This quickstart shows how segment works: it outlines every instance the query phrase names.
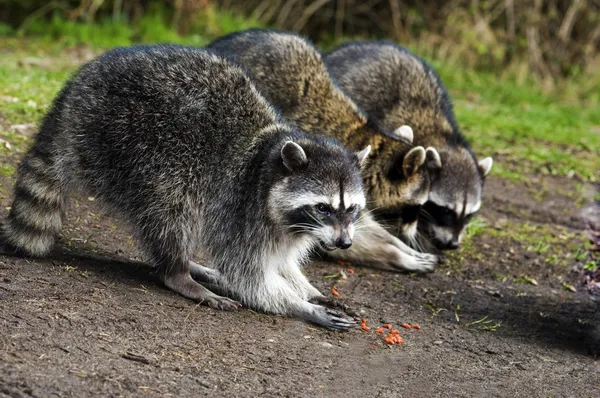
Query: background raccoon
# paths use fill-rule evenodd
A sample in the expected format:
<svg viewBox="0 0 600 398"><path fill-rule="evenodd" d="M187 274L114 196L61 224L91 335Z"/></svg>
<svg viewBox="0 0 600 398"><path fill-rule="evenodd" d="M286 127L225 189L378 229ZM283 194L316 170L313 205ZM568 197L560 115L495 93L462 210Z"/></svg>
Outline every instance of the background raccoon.
<svg viewBox="0 0 600 398"><path fill-rule="evenodd" d="M369 199L369 207L376 215L391 219L400 233L412 238L416 232L418 209L429 198L430 172L437 172L441 166L438 153L433 148L413 147L408 141L413 138L410 129L397 130L403 140L368 121L364 114L348 96L335 85L318 51L312 44L297 35L286 32L253 29L222 37L211 44L206 48L241 66L266 98L279 108L286 119L306 131L338 138L349 148L356 149L370 145L372 149L369 161L363 169L363 175ZM437 257L417 252L389 233L367 213L361 219L354 244L348 251L331 253L332 257L360 263L382 263L399 268L417 271L431 270L437 262Z"/></svg>
<svg viewBox="0 0 600 398"><path fill-rule="evenodd" d="M414 145L434 146L439 152L443 166L439 173L432 176L431 189L428 202L420 210L419 227L439 249L456 249L460 244L465 226L480 207L484 178L491 169L492 159L488 157L478 162L469 145L456 124L450 99L443 84L430 66L400 46L386 42L356 42L340 46L326 56L325 61L331 73L344 91L350 95L374 120L385 128L394 129L408 123L414 130Z"/></svg>
<svg viewBox="0 0 600 398"><path fill-rule="evenodd" d="M3 229L4 238L14 248L29 255L40 256L48 253L60 229L67 193L75 187L82 187L130 222L140 242L162 275L165 285L188 298L204 302L216 309L237 309L240 303L217 295L192 279L191 275L217 285L245 305L265 312L295 316L334 329L348 329L355 321L338 311L307 302L322 295L304 277L299 266L319 242L327 250L351 245L356 220L366 203L359 167L370 149L354 155L334 140L309 136L282 124L275 112L239 68L206 51L176 46L145 46L112 50L82 67L59 94L42 124L34 144L20 166L13 205ZM208 256L210 268L189 261L196 250Z"/></svg>

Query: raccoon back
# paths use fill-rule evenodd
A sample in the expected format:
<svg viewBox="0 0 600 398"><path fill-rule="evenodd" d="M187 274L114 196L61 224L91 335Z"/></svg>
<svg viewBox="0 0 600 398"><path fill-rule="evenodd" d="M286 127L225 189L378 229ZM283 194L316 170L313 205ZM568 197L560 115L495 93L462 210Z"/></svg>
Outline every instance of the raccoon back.
<svg viewBox="0 0 600 398"><path fill-rule="evenodd" d="M338 83L367 114L387 129L392 131L403 125L410 125L415 132L414 145L433 146L437 148L447 146L460 146L469 148L469 144L459 130L455 120L451 101L443 84L431 66L404 48L391 42L352 42L341 45L325 56L327 67Z"/></svg>
<svg viewBox="0 0 600 398"><path fill-rule="evenodd" d="M256 160L277 129L279 119L275 111L256 90L241 70L222 59L205 51L177 46L142 46L112 50L83 66L67 84L44 119L33 146L20 166L12 209L1 233L10 246L31 255L43 255L49 251L61 226L65 195L75 187L83 189L129 219L136 218L141 225L145 217L181 214L184 206L200 208L202 203L188 206L189 200L200 200L211 205L208 209L214 211L222 207L234 209L245 202L243 195L223 195L224 191L242 192L255 190L259 171Z"/></svg>
<svg viewBox="0 0 600 398"><path fill-rule="evenodd" d="M275 105L286 119L307 131L323 134L345 140L345 136L368 122L365 115L347 95L336 86L327 69L318 50L307 40L292 33L274 30L251 29L223 37L210 44L206 48L242 67L251 78L263 95Z"/></svg>

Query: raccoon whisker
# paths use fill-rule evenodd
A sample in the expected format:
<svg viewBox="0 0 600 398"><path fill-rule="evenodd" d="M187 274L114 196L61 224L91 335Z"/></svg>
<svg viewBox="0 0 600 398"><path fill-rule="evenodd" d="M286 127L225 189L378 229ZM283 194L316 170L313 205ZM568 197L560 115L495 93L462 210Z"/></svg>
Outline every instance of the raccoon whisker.
<svg viewBox="0 0 600 398"><path fill-rule="evenodd" d="M314 221L315 221L318 226L322 227L324 226L322 222L313 215L309 213L305 213Z"/></svg>
<svg viewBox="0 0 600 398"><path fill-rule="evenodd" d="M291 229L299 227L306 228L317 228L314 224L302 223L295 223L297 224L293 224L286 227L289 229Z"/></svg>
<svg viewBox="0 0 600 398"><path fill-rule="evenodd" d="M288 227L287 230L295 234L310 231L314 231L312 232L319 230L319 228L312 227L307 225L308 226L293 225L295 226Z"/></svg>
<svg viewBox="0 0 600 398"><path fill-rule="evenodd" d="M379 206L374 208L369 208L368 210L364 210L361 214L361 216L370 214L375 211L380 209L384 207L383 206Z"/></svg>
<svg viewBox="0 0 600 398"><path fill-rule="evenodd" d="M364 212L360 214L359 218L356 222L357 225L355 226L359 226L360 221L361 221L367 217L367 216L371 215L371 213L380 208L376 208L371 210L365 211Z"/></svg>
<svg viewBox="0 0 600 398"><path fill-rule="evenodd" d="M409 244L410 246L415 248L420 252L424 252L418 236L418 232L416 232L415 235L412 235L408 236Z"/></svg>
<svg viewBox="0 0 600 398"><path fill-rule="evenodd" d="M426 220L433 222L435 222L435 220L433 216L430 213L423 209L420 209L419 216L423 216Z"/></svg>
<svg viewBox="0 0 600 398"><path fill-rule="evenodd" d="M290 231L295 232L316 231L318 230L318 228L313 228L296 226L295 228L290 228Z"/></svg>
<svg viewBox="0 0 600 398"><path fill-rule="evenodd" d="M367 229L370 227L368 226L355 226L354 230L357 231L364 230L362 229Z"/></svg>

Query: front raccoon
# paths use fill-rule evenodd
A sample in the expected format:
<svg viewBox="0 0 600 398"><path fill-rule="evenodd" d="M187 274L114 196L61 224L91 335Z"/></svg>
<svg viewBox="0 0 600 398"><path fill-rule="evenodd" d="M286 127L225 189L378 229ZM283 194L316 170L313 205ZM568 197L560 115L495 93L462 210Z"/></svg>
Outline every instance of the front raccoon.
<svg viewBox="0 0 600 398"><path fill-rule="evenodd" d="M318 50L306 40L294 34L277 31L252 29L223 37L210 44L207 48L242 67L263 95L281 110L283 116L303 130L340 139L347 147L357 150L370 144L372 149L369 161L362 171L369 200L369 207L375 215L393 220L400 233L409 236L414 235L419 207L428 200L431 172L436 172L441 166L436 149L410 145L412 134L409 128L400 129L400 139L391 132L387 132L370 122L352 100L337 87L331 78ZM381 263L399 268L417 271L432 270L437 261L437 257L416 252L388 232L368 215L361 218L361 227L354 244L347 252L333 252L331 257L361 263Z"/></svg>
<svg viewBox="0 0 600 398"><path fill-rule="evenodd" d="M459 246L465 226L480 207L484 178L491 169L493 159L487 158L478 162L467 141L460 132L454 118L451 102L444 86L430 66L400 46L386 42L354 42L339 47L326 56L325 61L331 73L344 91L348 93L376 122L391 130L408 123L415 130L414 144L435 147L439 152L443 168L433 177L428 201L420 211L419 226L433 241L439 249L454 249Z"/></svg>
<svg viewBox="0 0 600 398"><path fill-rule="evenodd" d="M112 50L86 65L67 83L44 119L35 142L19 168L14 203L3 229L5 240L17 250L36 257L48 253L60 229L67 192L79 186L127 219L167 286L182 295L220 309L237 309L240 303L217 295L194 280L192 275L218 287L251 308L273 313L296 316L332 329L346 329L354 324L344 313L307 302L323 296L310 284L299 268L313 248L319 244L328 250L351 246L355 222L366 203L359 168L369 149L353 155L334 140L315 138L282 124L271 106L262 98L240 69L206 51L176 46L144 46ZM207 255L210 268L190 261L196 251Z"/></svg>

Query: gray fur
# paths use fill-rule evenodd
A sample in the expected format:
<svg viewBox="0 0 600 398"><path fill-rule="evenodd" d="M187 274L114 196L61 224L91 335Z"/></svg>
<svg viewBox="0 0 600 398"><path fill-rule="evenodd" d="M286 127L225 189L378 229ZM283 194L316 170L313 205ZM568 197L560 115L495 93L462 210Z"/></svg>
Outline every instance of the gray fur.
<svg viewBox="0 0 600 398"><path fill-rule="evenodd" d="M480 205L484 178L491 167L491 157L478 162L467 141L460 132L454 118L451 101L444 86L432 68L420 59L401 47L389 42L351 42L335 49L324 58L328 68L343 90L350 95L367 114L386 129L394 130L403 125L409 125L414 131L413 144L437 149L442 166L437 175L433 175L429 199L422 209L419 219L419 229L425 232L439 248L456 248L461 240L465 225Z"/></svg>
<svg viewBox="0 0 600 398"><path fill-rule="evenodd" d="M353 233L353 224L365 201L358 158L334 140L313 137L283 124L274 110L256 90L242 71L221 58L202 50L177 46L142 46L113 50L82 67L63 89L44 119L33 146L20 166L13 205L3 229L6 241L16 249L29 255L40 256L49 252L60 229L67 194L78 187L106 205L131 225L139 241L169 288L187 297L220 309L237 309L240 303L217 295L192 279L190 273L226 292L246 306L269 313L295 316L334 329L346 329L355 323L341 312L307 302L321 294L306 280L299 268L318 244L331 248L347 244ZM330 218L316 211L315 198L339 198L345 194L357 202L342 204ZM191 261L194 253L202 253L209 261L202 266ZM356 205L356 214L349 210Z"/></svg>
<svg viewBox="0 0 600 398"><path fill-rule="evenodd" d="M359 150L370 144L372 151L362 172L368 194L370 209L393 218L400 233L412 230L410 224L416 225L417 208L427 200L429 191L429 169L424 148L416 148L406 141L368 121L363 111L333 81L318 50L304 38L288 32L253 29L221 37L206 48L242 67L263 95L277 107L288 121L309 132L336 138L349 148ZM431 270L437 262L437 256L419 253L401 242L369 218L370 222L363 223L357 238L366 241L356 242L348 251L331 253L332 257L360 263L374 263L390 265L396 268L425 271ZM413 215L408 224L403 221Z"/></svg>

